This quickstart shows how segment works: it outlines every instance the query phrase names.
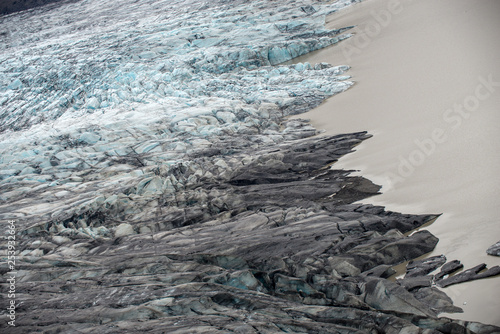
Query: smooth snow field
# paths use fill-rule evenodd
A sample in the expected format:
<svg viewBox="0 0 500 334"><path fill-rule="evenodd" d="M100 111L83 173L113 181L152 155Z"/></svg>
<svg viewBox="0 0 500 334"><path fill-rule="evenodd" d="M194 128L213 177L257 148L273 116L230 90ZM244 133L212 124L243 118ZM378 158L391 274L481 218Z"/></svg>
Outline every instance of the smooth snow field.
<svg viewBox="0 0 500 334"><path fill-rule="evenodd" d="M500 2L492 0L398 1L369 0L330 16L329 27L357 25L352 31L356 36L338 45L295 60L315 62L324 61L350 64L355 85L349 90L329 100L301 118L311 118L313 126L326 130L328 134L365 130L375 136L359 145L356 153L343 157L334 167L354 170L383 187L380 194L362 202L386 206L388 210L416 213L444 213L441 217L427 229L441 239L431 255L445 254L449 260L460 259L467 269L484 262L490 267L500 264L500 259L486 254L486 249L500 239L500 176L498 168L500 164L500 45L497 34L500 30ZM464 310L464 314L452 314L455 318L500 324L500 279L493 278L453 286L443 290Z"/></svg>

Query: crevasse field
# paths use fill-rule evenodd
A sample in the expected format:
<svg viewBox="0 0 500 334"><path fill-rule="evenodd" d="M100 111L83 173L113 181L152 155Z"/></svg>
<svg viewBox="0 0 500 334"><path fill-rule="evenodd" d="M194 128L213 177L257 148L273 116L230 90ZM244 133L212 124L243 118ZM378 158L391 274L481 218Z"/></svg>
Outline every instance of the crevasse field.
<svg viewBox="0 0 500 334"><path fill-rule="evenodd" d="M0 328L9 333L377 333L491 333L499 328L489 325L437 317L442 313L462 312L445 293L435 288L459 283L460 274L450 278L449 274L463 267L459 261L448 261L444 255L421 259L434 249L439 240L428 230L415 230L435 220L438 216L402 214L358 201L378 193L381 188L364 178L330 166L371 135L364 132L323 136L305 120L286 118L316 108L324 99L352 87L347 64L279 64L349 38L349 27L325 28L325 17L357 1L344 1L179 1L85 0L64 2L0 17L0 223L4 226L0 272ZM403 279L391 280L395 266L413 259ZM476 279L499 274L498 266L466 278ZM441 269L435 277L426 274Z"/></svg>
<svg viewBox="0 0 500 334"><path fill-rule="evenodd" d="M128 1L104 2L95 0L69 3L53 8L49 6L7 16L0 21L0 131L0 173L3 201L32 196L41 204L28 209L21 203L0 209L20 218L36 217L38 221L63 215L68 217L86 207L117 206L131 193L147 197L172 192L179 186L175 177L159 178L154 169L168 169L182 162L189 168L200 171L187 157L208 150L236 150L253 145L278 143L287 136L279 130L281 117L305 111L318 104L325 98L346 89L352 84L344 73L349 67L320 64L276 65L292 58L335 43L347 37L341 29L333 31L324 29L325 16L347 5L352 1L312 6L304 2L240 1L236 4L223 1L200 2L186 1ZM83 227L82 233L98 233L92 227ZM229 140L234 144L234 149L220 143ZM223 173L225 166L221 163L217 172Z"/></svg>

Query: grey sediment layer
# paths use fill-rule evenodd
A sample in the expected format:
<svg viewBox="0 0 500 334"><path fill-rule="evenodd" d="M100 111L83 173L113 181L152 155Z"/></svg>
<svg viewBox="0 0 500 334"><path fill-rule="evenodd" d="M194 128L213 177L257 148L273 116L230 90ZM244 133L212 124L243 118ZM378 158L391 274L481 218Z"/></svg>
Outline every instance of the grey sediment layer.
<svg viewBox="0 0 500 334"><path fill-rule="evenodd" d="M328 137L309 137L287 141L272 147L240 152L240 157L252 155L252 162L227 169L231 172L212 180L200 178L197 182L187 182L175 194L176 204L158 203L154 219L128 219L115 229L115 235L86 236L75 227L64 227L71 220L56 222L44 229L24 229L19 249L29 250L17 268L17 323L12 333L42 331L46 333L90 330L101 333L116 333L124 331L143 331L177 333L207 333L224 331L247 333L270 332L344 333L387 332L444 333L464 332L489 333L499 329L488 325L437 318L438 313L460 311L445 294L431 286L429 273L445 263L444 257L415 261L408 266L407 278L396 283L385 279L390 266L419 257L431 251L439 240L426 230L403 236L437 217L433 215L408 215L385 211L382 207L351 203L379 192L379 187L361 177L351 177L347 171L329 169L331 163L370 136L362 132ZM112 210L103 210L85 218L89 225L112 225ZM203 168L211 171L221 158L210 154L196 157L204 161ZM191 170L179 166L175 176L180 180L190 180Z"/></svg>

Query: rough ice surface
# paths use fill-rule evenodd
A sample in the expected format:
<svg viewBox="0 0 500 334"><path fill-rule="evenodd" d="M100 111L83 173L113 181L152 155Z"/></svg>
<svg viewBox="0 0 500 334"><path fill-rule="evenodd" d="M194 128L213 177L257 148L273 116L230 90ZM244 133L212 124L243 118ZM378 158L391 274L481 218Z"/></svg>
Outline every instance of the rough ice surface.
<svg viewBox="0 0 500 334"><path fill-rule="evenodd" d="M193 170L192 178L215 178L227 172L229 157L243 149L273 144L300 136L296 130L309 126L300 122L281 123L284 116L303 112L319 104L324 98L343 91L352 85L345 73L348 67L316 64L278 65L287 60L336 43L350 36L343 29L327 30L324 24L327 15L352 3L346 0L329 4L318 1L230 1L107 1L89 0L63 4L53 11L43 7L3 17L0 23L0 197L0 215L41 223L64 220L87 211L117 211L131 201L136 201L138 211L148 211L148 204L161 196L166 196L195 181L176 179L174 171L181 167ZM218 175L203 171L199 157L221 155L215 166ZM32 196L32 203L21 200ZM84 233L95 233L83 226Z"/></svg>
<svg viewBox="0 0 500 334"><path fill-rule="evenodd" d="M266 80L276 85L283 74L288 74L285 69L268 69L264 72L232 74L235 69L255 70L267 65L273 65L335 43L347 36L339 35L343 30L325 30L324 25L325 15L350 2L343 1L334 5L316 5L313 9L294 2L283 6L267 1L225 5L223 1L209 3L164 1L144 2L122 1L112 4L104 4L100 1L84 1L65 5L56 10L45 12L39 9L5 17L1 23L0 94L2 129L19 129L44 121L56 119L66 113L83 112L125 106L135 103L149 103L171 98L203 99L208 97L239 98L232 93L241 91L241 84L231 88L234 80L243 79L245 88L255 84L255 89L265 90ZM336 88L322 81L310 83L314 87L331 94ZM301 66L291 73L296 82L303 70ZM245 97L245 102L253 102L253 98ZM294 94L291 86L285 93Z"/></svg>
<svg viewBox="0 0 500 334"><path fill-rule="evenodd" d="M350 177L348 172L328 168L369 136L366 132L323 137L306 121L285 118L316 107L323 100L352 86L346 65L307 64L283 65L284 61L348 38L347 29L325 30L325 16L356 0L338 0L331 4L318 0L197 1L193 0L69 0L65 3L0 17L0 221L14 220L16 229L16 285L17 323L14 332L76 332L261 333L265 332L338 333L384 332L390 333L465 332L473 327L479 333L493 333L497 328L436 318L437 313L459 311L447 296L430 287L430 277L411 277L394 283L382 278L391 275L391 266L429 253L439 240L426 231L404 235L437 217L406 215L386 211L381 207L353 203L377 193L380 188L362 177ZM10 275L5 255L0 270L3 276ZM7 255L8 244L0 243L0 251ZM498 275L500 268L491 268L488 275ZM0 312L7 319L7 307Z"/></svg>

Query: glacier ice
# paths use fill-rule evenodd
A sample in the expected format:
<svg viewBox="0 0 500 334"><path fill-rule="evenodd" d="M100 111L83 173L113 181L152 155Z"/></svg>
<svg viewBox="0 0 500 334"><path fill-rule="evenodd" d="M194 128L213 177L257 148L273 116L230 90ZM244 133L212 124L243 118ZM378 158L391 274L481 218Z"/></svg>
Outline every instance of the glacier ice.
<svg viewBox="0 0 500 334"><path fill-rule="evenodd" d="M88 0L61 4L56 11L43 7L1 17L0 30L0 217L16 216L35 223L66 220L103 209L121 219L125 214L131 221L151 210L160 198L171 196L179 189L202 181L227 176L232 166L252 162L252 157L236 155L243 150L271 145L287 140L314 134L315 130L306 123L298 121L283 123L284 117L309 110L327 97L346 90L353 84L345 73L350 67L303 63L285 66L281 63L312 51L337 43L350 36L346 28L325 29L325 16L350 4L352 0L340 0L331 4L314 0L280 2L278 7L274 1L227 1L157 0L138 2L131 0L109 1ZM193 171L189 178L176 177L176 170L187 168ZM200 167L212 156L220 156L209 170ZM82 225L81 234L98 233ZM33 199L30 206L20 200L29 196Z"/></svg>

